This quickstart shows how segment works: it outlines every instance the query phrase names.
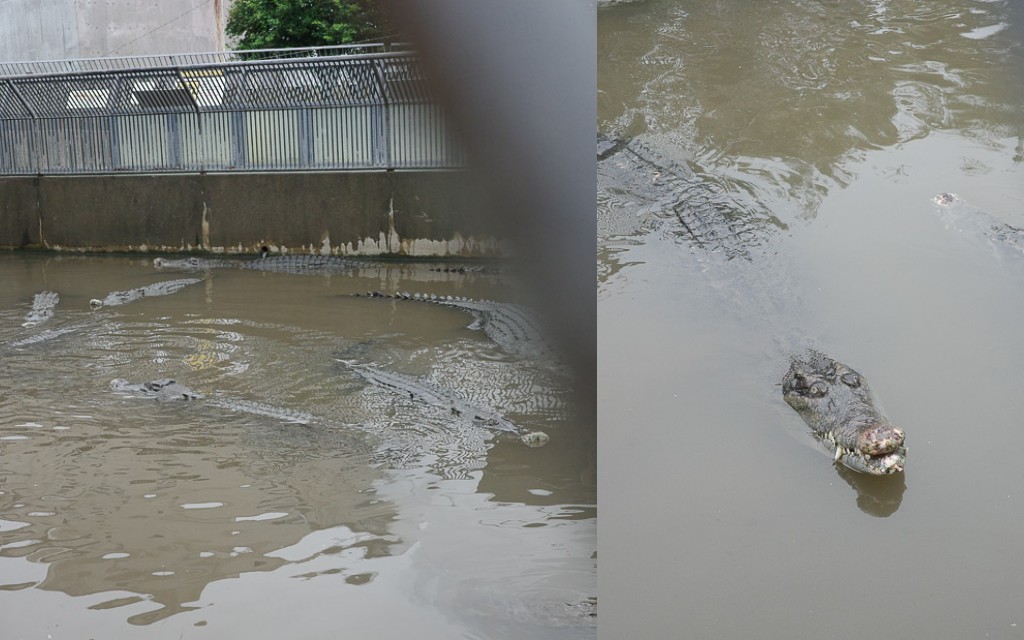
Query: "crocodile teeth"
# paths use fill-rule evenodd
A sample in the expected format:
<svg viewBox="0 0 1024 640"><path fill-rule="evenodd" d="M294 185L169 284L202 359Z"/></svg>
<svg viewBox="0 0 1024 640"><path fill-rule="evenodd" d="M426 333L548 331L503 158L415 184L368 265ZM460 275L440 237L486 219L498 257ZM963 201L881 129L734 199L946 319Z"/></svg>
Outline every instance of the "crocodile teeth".
<svg viewBox="0 0 1024 640"><path fill-rule="evenodd" d="M844 449L841 447L837 446L835 451L834 460L835 461L839 461L842 457L844 453Z"/></svg>

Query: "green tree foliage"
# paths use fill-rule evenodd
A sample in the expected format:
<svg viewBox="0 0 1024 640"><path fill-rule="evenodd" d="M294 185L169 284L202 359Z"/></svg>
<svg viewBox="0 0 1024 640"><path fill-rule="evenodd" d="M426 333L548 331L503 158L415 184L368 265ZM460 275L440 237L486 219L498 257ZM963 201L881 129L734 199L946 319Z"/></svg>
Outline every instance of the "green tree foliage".
<svg viewBox="0 0 1024 640"><path fill-rule="evenodd" d="M235 0L230 9L226 26L227 35L238 38L235 49L258 49L337 45L381 39L386 35L386 16L374 0Z"/></svg>

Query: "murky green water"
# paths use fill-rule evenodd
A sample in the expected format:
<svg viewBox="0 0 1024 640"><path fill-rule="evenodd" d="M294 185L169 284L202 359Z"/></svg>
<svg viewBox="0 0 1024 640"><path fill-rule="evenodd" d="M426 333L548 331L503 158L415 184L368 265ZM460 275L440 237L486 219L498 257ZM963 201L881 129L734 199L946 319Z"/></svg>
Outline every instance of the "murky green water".
<svg viewBox="0 0 1024 640"><path fill-rule="evenodd" d="M790 638L805 637L1020 638L1024 632L1024 557L1018 551L1024 516L1024 474L1016 453L1023 443L1020 363L1024 357L1024 254L986 239L993 222L1024 227L1024 74L1021 13L1013 2L635 2L599 9L599 131L610 139L598 164L599 282L599 456L601 508L602 637ZM782 401L780 383L791 356L807 348L819 349L859 370L869 379L890 418L907 431L908 470L893 478L865 478L841 470L816 448L800 418ZM956 192L966 204L949 210L931 201L938 192Z"/></svg>
<svg viewBox="0 0 1024 640"><path fill-rule="evenodd" d="M296 637L537 638L594 637L596 510L593 430L575 419L568 379L555 367L502 350L461 311L431 304L353 297L354 292L404 290L515 301L517 288L504 276L445 273L414 265L370 266L330 277L225 269L190 274L155 271L150 258L0 254L0 495L0 607L5 637L64 637ZM410 376L467 401L499 411L527 430L544 430L552 439L543 448L528 448L432 405L368 383L349 364L374 366ZM204 395L199 400L164 401L111 389L115 377L137 382L170 377ZM90 310L90 298L188 276L203 279L173 294ZM46 290L61 294L53 319L37 326L22 327L35 293Z"/></svg>

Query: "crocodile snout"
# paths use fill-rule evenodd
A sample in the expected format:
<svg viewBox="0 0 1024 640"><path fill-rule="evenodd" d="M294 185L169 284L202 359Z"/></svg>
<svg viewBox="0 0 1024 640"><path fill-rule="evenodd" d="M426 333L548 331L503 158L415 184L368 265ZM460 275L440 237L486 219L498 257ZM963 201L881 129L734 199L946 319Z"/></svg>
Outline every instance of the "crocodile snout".
<svg viewBox="0 0 1024 640"><path fill-rule="evenodd" d="M904 444L905 434L903 430L886 422L876 424L870 428L866 429L858 436L857 449L865 455L876 456L895 452Z"/></svg>

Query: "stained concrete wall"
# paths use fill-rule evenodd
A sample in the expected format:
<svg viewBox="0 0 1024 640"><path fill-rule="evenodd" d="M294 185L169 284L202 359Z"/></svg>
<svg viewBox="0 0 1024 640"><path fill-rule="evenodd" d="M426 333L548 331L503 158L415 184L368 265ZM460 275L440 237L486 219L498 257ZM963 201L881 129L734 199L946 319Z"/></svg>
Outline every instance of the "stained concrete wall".
<svg viewBox="0 0 1024 640"><path fill-rule="evenodd" d="M394 172L65 176L0 178L0 247L69 251L196 252L257 254L264 245L275 251L344 255L382 255L486 257L504 254L495 220L482 214L484 197L469 172L442 171L434 172Z"/></svg>

